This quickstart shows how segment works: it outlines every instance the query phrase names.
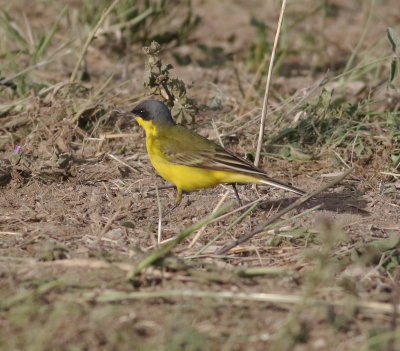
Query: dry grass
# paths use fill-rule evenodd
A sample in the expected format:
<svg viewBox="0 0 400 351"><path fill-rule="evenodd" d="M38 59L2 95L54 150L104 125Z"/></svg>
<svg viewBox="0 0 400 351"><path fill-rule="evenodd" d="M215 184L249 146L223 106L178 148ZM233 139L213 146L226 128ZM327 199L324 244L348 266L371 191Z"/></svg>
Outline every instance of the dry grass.
<svg viewBox="0 0 400 351"><path fill-rule="evenodd" d="M153 170L144 149L144 132L122 114L147 94L142 84L145 70L142 48L156 38L161 44L160 59L175 66L170 75L185 81L188 94L200 108L192 129L253 160L266 77L262 67L270 49L279 8L273 3L257 1L216 4L212 1L167 3L157 2L115 1L109 14L104 11L110 2L46 3L20 0L5 4L0 15L0 349L29 350L266 350L396 350L400 348L399 311L399 267L400 256L399 193L400 138L398 80L393 68L398 66L396 15L397 1L379 2L311 1L288 3L274 70L261 166L274 176L312 192L354 166L354 171L338 184L304 203L296 203L288 194L260 187L244 186L238 189L247 207L238 210L232 190L222 187L186 194L182 205L156 225L160 213L174 202L175 194ZM281 219L265 229L265 224L276 216ZM385 30L392 25L388 41ZM157 205L157 185L160 210Z"/></svg>

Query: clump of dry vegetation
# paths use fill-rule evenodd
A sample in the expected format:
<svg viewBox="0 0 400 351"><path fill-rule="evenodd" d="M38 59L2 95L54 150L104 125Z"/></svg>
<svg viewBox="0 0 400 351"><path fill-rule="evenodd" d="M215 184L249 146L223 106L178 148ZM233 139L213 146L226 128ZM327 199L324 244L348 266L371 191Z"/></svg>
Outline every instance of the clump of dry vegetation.
<svg viewBox="0 0 400 351"><path fill-rule="evenodd" d="M273 72L260 165L274 177L290 182L314 195L295 201L286 193L248 186L238 188L245 206L238 208L231 189L222 187L188 194L180 207L163 219L160 214L173 203L175 194L153 170L146 155L143 133L126 113L139 101L150 96L167 99L178 121L191 123L190 127L253 161L268 65L279 9L275 3L255 0L224 4L211 1L148 1L130 0L35 3L19 0L2 6L0 19L0 349L15 350L156 350L395 350L399 349L400 254L399 197L400 179L399 52L396 1L306 1L287 4Z"/></svg>

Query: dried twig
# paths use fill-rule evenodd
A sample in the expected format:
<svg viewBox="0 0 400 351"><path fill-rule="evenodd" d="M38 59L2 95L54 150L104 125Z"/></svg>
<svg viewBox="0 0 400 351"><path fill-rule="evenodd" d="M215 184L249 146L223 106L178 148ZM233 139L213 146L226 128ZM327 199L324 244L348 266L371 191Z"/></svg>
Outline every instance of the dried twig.
<svg viewBox="0 0 400 351"><path fill-rule="evenodd" d="M315 304L338 306L348 306L348 299L336 300L305 298L298 295L279 294L269 293L237 293L226 291L215 292L215 291L179 290L149 291L128 292L122 291L112 291L108 290L100 293L91 291L82 293L82 298L86 300L95 301L101 303L120 302L126 300L151 299L162 298L215 298L224 300L252 301L287 304L296 304L300 303ZM356 300L355 305L362 309L367 309L382 313L389 313L393 311L393 304L371 301ZM398 303L395 307L400 312L400 306Z"/></svg>
<svg viewBox="0 0 400 351"><path fill-rule="evenodd" d="M99 234L96 241L97 245L101 240L102 238L107 232L111 227L114 222L121 216L121 211L117 211L108 221L101 232Z"/></svg>
<svg viewBox="0 0 400 351"><path fill-rule="evenodd" d="M188 246L188 248L192 248L198 240L203 233L206 227L206 225L204 225L196 234ZM220 200L212 212L214 212L218 210L222 205L225 200L229 194L229 191L227 191L221 198Z"/></svg>
<svg viewBox="0 0 400 351"><path fill-rule="evenodd" d="M277 29L271 54L270 62L268 72L265 92L262 113L259 134L254 165L258 166L260 158L261 149L263 138L264 131L265 127L265 122L267 111L267 107L269 96L270 83L271 79L272 71L275 55L277 44L278 41L286 5L286 0L283 0Z"/></svg>
<svg viewBox="0 0 400 351"><path fill-rule="evenodd" d="M239 245L244 242L250 239L255 235L263 231L274 222L282 216L292 210L298 207L310 199L341 181L343 179L354 170L354 168L350 168L340 176L331 182L316 190L306 195L304 195L298 199L293 203L287 207L277 213L271 217L266 221L258 226L251 232L223 246L221 249L217 250L216 254L223 254L225 253L234 247Z"/></svg>

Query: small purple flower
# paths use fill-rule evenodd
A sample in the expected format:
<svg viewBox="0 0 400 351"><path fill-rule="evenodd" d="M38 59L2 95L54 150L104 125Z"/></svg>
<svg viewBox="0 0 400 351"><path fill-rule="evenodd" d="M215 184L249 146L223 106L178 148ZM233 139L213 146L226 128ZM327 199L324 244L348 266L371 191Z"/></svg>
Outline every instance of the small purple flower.
<svg viewBox="0 0 400 351"><path fill-rule="evenodd" d="M14 153L15 153L19 155L23 154L22 153L22 146L18 144L17 144L14 149Z"/></svg>

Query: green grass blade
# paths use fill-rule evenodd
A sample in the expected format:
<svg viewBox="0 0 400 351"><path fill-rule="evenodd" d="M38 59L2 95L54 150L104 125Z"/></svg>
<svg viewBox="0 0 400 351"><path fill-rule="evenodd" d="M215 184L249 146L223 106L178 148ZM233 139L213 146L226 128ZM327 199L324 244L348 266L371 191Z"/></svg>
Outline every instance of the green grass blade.
<svg viewBox="0 0 400 351"><path fill-rule="evenodd" d="M393 29L389 27L387 30L386 29L388 39L392 47L392 52L395 53L396 53L398 42L397 34L396 33Z"/></svg>
<svg viewBox="0 0 400 351"><path fill-rule="evenodd" d="M65 5L54 23L46 36L42 42L37 48L33 56L34 58L34 62L35 62L44 54L48 47L58 28L61 20L64 16L66 12L68 9L68 5Z"/></svg>
<svg viewBox="0 0 400 351"><path fill-rule="evenodd" d="M234 221L226 228L219 234L213 238L210 242L200 249L194 256L195 257L196 257L206 250L209 247L216 241L232 228L234 226L247 216L258 204L260 202L256 202L248 209Z"/></svg>
<svg viewBox="0 0 400 351"><path fill-rule="evenodd" d="M12 24L12 22L14 22L12 18L6 11L2 11L0 17L0 25L4 27L5 33L5 34L9 36L9 39L13 39L18 42L21 48L25 51L29 51L29 44L27 41L21 34Z"/></svg>
<svg viewBox="0 0 400 351"><path fill-rule="evenodd" d="M173 248L184 240L193 233L202 227L207 224L230 208L233 203L229 203L218 210L210 214L195 224L183 230L172 240L166 243L157 249L153 251L148 255L137 265L130 278L132 278L140 273L143 269L147 267L156 261L166 256Z"/></svg>

